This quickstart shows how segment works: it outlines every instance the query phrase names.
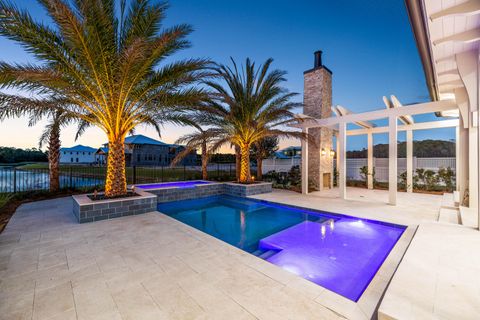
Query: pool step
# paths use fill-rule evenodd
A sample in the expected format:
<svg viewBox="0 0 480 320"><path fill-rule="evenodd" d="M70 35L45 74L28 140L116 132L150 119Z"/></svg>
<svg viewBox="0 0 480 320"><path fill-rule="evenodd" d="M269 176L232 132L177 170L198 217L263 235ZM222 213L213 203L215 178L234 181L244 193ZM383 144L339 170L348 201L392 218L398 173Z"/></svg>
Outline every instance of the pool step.
<svg viewBox="0 0 480 320"><path fill-rule="evenodd" d="M253 252L252 253L252 254L260 258L265 260L278 253L278 251L276 250L265 250L259 249Z"/></svg>

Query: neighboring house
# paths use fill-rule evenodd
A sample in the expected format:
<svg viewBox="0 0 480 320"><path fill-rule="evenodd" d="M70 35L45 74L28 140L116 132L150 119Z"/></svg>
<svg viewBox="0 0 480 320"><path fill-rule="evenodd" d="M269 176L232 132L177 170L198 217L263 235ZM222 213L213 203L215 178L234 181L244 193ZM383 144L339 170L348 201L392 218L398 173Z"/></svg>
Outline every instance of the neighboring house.
<svg viewBox="0 0 480 320"><path fill-rule="evenodd" d="M90 164L95 163L95 155L96 149L91 147L80 145L68 148L60 148L60 163L65 164Z"/></svg>
<svg viewBox="0 0 480 320"><path fill-rule="evenodd" d="M296 158L300 159L301 157L301 147L299 146L291 146L284 149L282 149L276 152L272 158L283 159L289 159Z"/></svg>
<svg viewBox="0 0 480 320"><path fill-rule="evenodd" d="M177 154L184 150L184 146L172 144L168 144L142 135L133 135L125 138L125 150L126 166L168 166L170 164ZM108 156L108 142L103 148L99 148L96 152L96 159L99 164L105 164ZM195 151L193 151L180 162L179 165L197 165L197 155Z"/></svg>
<svg viewBox="0 0 480 320"><path fill-rule="evenodd" d="M282 149L274 153L272 157L268 158L263 161L262 170L264 174L270 171L283 172L288 172L292 167L296 165L300 165L301 161L301 146L291 146L284 149Z"/></svg>

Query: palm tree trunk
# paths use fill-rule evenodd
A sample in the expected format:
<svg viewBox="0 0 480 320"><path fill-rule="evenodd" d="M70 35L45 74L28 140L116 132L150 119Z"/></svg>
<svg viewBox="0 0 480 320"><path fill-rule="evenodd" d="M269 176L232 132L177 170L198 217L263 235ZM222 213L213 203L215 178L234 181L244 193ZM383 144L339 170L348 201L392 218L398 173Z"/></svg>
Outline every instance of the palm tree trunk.
<svg viewBox="0 0 480 320"><path fill-rule="evenodd" d="M245 144L241 146L241 151L240 172L240 177L239 179L241 183L251 182L250 181L251 177L250 170L250 151L249 153L250 146Z"/></svg>
<svg viewBox="0 0 480 320"><path fill-rule="evenodd" d="M263 158L261 157L257 157L257 180L262 180L262 170Z"/></svg>
<svg viewBox="0 0 480 320"><path fill-rule="evenodd" d="M202 142L202 154L201 158L202 166L202 178L203 180L207 180L208 178L208 174L207 167L208 163L207 148L205 141L203 144Z"/></svg>
<svg viewBox="0 0 480 320"><path fill-rule="evenodd" d="M235 155L236 173L236 181L239 181L240 179L240 172L241 164L240 166L241 158L241 152L239 147L237 146L235 146Z"/></svg>
<svg viewBox="0 0 480 320"><path fill-rule="evenodd" d="M60 189L59 174L59 168L60 146L60 126L54 125L50 133L49 138L48 154L49 168L49 188L50 192L56 192Z"/></svg>
<svg viewBox="0 0 480 320"><path fill-rule="evenodd" d="M109 140L108 148L109 146L107 161L107 173L105 189L105 195L108 197L115 197L125 195L127 192L126 186L125 164L124 141L123 137Z"/></svg>

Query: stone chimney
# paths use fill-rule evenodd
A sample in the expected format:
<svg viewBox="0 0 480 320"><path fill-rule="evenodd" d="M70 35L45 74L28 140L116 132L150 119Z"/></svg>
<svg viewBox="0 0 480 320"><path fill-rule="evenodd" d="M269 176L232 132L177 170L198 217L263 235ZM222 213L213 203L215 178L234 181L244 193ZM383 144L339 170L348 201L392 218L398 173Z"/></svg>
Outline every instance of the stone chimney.
<svg viewBox="0 0 480 320"><path fill-rule="evenodd" d="M331 117L332 113L331 107L332 105L332 72L322 64L322 51L316 51L314 54L314 64L313 68L304 72L304 102L303 113L314 118L326 118ZM322 190L332 188L333 184L333 156L331 156L333 131L327 128L313 128L308 131L313 137L317 145L310 143L308 149L308 166L309 184L316 190Z"/></svg>

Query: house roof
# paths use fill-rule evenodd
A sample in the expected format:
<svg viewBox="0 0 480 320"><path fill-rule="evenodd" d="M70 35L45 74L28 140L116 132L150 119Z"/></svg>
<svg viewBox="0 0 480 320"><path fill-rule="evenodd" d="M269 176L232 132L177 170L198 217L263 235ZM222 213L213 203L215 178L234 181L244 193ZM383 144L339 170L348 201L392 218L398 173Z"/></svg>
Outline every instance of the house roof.
<svg viewBox="0 0 480 320"><path fill-rule="evenodd" d="M125 144L139 144L158 145L163 145L167 146L168 144L162 142L148 137L143 135L133 135L125 138Z"/></svg>
<svg viewBox="0 0 480 320"><path fill-rule="evenodd" d="M102 148L98 148L96 151L96 154L107 154L108 152L108 147L101 147Z"/></svg>
<svg viewBox="0 0 480 320"><path fill-rule="evenodd" d="M298 146L291 146L286 148L285 148L278 151L274 153L274 157L278 159L291 159L292 157L295 158L300 158L300 155L296 154L298 155L290 156L285 154L285 152L292 151L300 151L302 147Z"/></svg>
<svg viewBox="0 0 480 320"><path fill-rule="evenodd" d="M67 151L84 152L95 152L97 149L87 146L81 145L77 145L69 148L61 148L60 151Z"/></svg>

